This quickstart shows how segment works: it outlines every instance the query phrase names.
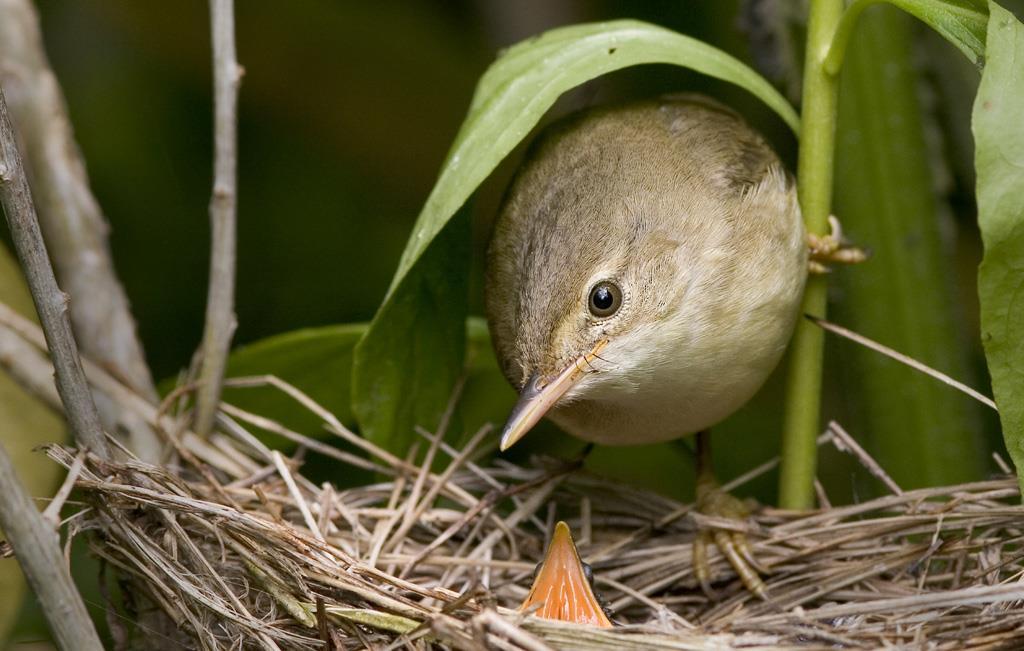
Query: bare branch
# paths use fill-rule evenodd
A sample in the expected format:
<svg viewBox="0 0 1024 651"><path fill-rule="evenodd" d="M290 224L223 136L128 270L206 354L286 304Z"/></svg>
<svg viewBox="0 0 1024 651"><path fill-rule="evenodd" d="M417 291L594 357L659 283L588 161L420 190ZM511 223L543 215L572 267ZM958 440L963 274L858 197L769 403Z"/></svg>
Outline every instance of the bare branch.
<svg viewBox="0 0 1024 651"><path fill-rule="evenodd" d="M42 605L59 648L103 651L100 640L63 559L58 536L53 526L39 513L16 476L14 468L4 447L0 444L0 526L9 540L28 581Z"/></svg>
<svg viewBox="0 0 1024 651"><path fill-rule="evenodd" d="M68 316L68 296L61 291L56 282L39 226L2 90L0 90L0 197L18 257L27 280L56 372L57 389L65 408L69 423L77 441L104 457L108 456L108 449L95 404L86 381Z"/></svg>
<svg viewBox="0 0 1024 651"><path fill-rule="evenodd" d="M31 0L1 0L0 5L0 75L12 119L20 139L42 229L59 281L74 301L71 323L83 353L98 362L143 396L155 402L157 396L124 290L115 273L108 243L108 225L90 189L86 170L74 137L62 92L45 54L37 14ZM101 418L109 431L130 431L130 447L142 458L156 462L160 453L160 440L145 424L124 422L115 406L97 398Z"/></svg>
<svg viewBox="0 0 1024 651"><path fill-rule="evenodd" d="M213 426L221 391L226 361L236 323L234 311L234 295L236 248L237 116L238 88L242 72L236 60L234 31L233 0L211 0L215 106L215 149L213 194L210 205L212 236L210 274L195 423L195 430L201 436L207 435Z"/></svg>

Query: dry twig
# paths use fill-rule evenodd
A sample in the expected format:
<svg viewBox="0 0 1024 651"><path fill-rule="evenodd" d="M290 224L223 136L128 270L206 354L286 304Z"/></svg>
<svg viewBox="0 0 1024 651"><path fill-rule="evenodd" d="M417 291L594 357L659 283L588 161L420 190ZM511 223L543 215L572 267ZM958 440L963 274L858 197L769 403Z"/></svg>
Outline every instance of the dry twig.
<svg viewBox="0 0 1024 651"><path fill-rule="evenodd" d="M837 324L828 321L811 315L805 315L806 318L816 325L827 331L845 338L897 361L956 389L992 409L998 411L997 405L993 400L974 389L937 370L932 368L917 360Z"/></svg>
<svg viewBox="0 0 1024 651"><path fill-rule="evenodd" d="M237 99L242 70L236 59L235 46L233 0L210 0L213 48L215 115L214 138L215 146L213 194L210 205L212 236L210 263L210 274L195 421L195 431L200 436L206 436L213 427L220 397L226 361L235 327L234 298L236 252L237 132Z"/></svg>
<svg viewBox="0 0 1024 651"><path fill-rule="evenodd" d="M57 389L63 403L70 426L77 440L102 456L108 455L108 448L96 408L86 380L68 318L68 298L57 285L39 226L13 129L9 118L4 94L0 90L0 197L18 257L27 280L56 372Z"/></svg>
<svg viewBox="0 0 1024 651"><path fill-rule="evenodd" d="M86 651L102 651L103 647L62 557L59 538L52 522L38 511L18 479L5 449L0 444L0 528L5 532L28 581L43 607L43 611L59 646L63 649L82 649Z"/></svg>
<svg viewBox="0 0 1024 651"><path fill-rule="evenodd" d="M108 225L89 186L88 175L74 136L61 89L44 51L37 13L31 0L1 0L0 5L0 76L12 119L19 134L43 233L59 282L75 303L70 319L82 353L97 361L145 398L155 402L157 397L125 292L116 275L108 243ZM97 405L108 432L129 431L131 449L140 457L153 462L159 460L161 445L151 428L137 419L126 418L115 406L98 397Z"/></svg>

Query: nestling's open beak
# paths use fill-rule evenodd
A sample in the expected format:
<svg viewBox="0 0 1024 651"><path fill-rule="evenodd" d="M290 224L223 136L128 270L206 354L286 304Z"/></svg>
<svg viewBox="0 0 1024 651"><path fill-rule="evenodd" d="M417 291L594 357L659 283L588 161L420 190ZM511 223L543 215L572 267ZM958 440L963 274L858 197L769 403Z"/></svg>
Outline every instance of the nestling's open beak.
<svg viewBox="0 0 1024 651"><path fill-rule="evenodd" d="M548 381L537 373L532 374L521 392L520 396L503 430L499 450L505 451L525 435L587 371L588 366L608 343L607 339L602 339L588 352L574 360L554 378Z"/></svg>
<svg viewBox="0 0 1024 651"><path fill-rule="evenodd" d="M612 627L612 623L605 614L595 595L584 570L567 523L559 521L556 526L544 560L540 567L530 592L519 609L524 612L536 607L535 615L539 617L603 627Z"/></svg>

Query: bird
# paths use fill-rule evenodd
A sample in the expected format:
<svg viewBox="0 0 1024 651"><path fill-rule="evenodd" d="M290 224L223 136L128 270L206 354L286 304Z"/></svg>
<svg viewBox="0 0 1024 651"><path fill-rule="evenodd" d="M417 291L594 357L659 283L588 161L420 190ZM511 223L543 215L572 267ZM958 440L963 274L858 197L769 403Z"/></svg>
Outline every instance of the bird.
<svg viewBox="0 0 1024 651"><path fill-rule="evenodd" d="M589 625L609 629L612 624L594 591L592 570L589 565L582 562L574 542L568 525L563 521L558 521L555 526L543 561L538 565L530 591L520 607L520 612L532 613L539 617Z"/></svg>
<svg viewBox="0 0 1024 651"><path fill-rule="evenodd" d="M573 436L593 443L612 446L655 443L698 434L697 508L715 515L744 518L747 510L738 499L720 490L710 470L707 431L749 401L779 362L794 329L810 264L809 250L826 259L840 248L832 238L823 243L807 236L800 213L795 182L767 141L730 108L701 95L674 94L586 108L550 124L531 144L502 201L487 250L484 302L494 348L502 372L520 395L501 434L500 449L507 450L545 416ZM716 544L749 588L764 597L760 571L741 533L702 530L692 551L699 580L707 588L706 545Z"/></svg>

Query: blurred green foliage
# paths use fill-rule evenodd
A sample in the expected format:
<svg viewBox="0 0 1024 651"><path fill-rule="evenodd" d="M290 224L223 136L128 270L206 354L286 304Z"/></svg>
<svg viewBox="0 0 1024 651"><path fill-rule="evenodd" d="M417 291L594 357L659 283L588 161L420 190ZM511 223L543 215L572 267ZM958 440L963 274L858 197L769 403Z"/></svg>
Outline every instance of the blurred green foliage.
<svg viewBox="0 0 1024 651"><path fill-rule="evenodd" d="M65 436L62 420L49 407L27 395L11 378L0 372L0 446L10 458L30 496L46 496L52 492L59 480L60 469L35 447L46 443L63 441ZM16 623L26 585L20 567L12 560L0 560L0 644ZM17 260L0 247L0 298L23 316L34 316L32 301L17 266ZM4 535L0 529L0 541Z"/></svg>

